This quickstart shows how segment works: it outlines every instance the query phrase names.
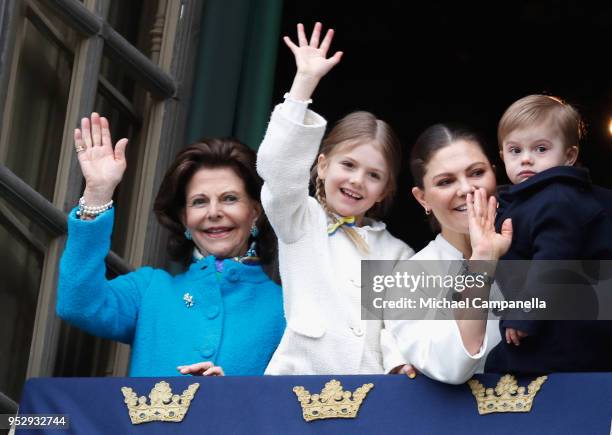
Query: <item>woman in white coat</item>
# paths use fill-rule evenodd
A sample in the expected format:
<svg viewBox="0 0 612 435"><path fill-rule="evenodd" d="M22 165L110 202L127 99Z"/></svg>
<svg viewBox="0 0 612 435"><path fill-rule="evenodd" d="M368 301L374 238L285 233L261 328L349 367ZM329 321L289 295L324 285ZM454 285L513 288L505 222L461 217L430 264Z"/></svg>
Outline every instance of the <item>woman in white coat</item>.
<svg viewBox="0 0 612 435"><path fill-rule="evenodd" d="M429 262L439 268L452 263L446 260L487 260L471 262L472 273L486 273L490 278L494 273L496 262L509 248L512 236L512 226L510 220L504 222L501 233L496 233L494 227L496 204L495 196L496 182L494 171L477 136L473 133L464 129L436 123L423 132L412 149L410 163L415 186L411 191L431 220L433 227L440 233L428 245L409 260L441 260L437 263ZM386 320L385 324L397 341L402 354L417 370L434 379L453 384L463 383L476 372L482 370L487 353L500 339L496 320L456 318L446 320ZM447 274L452 271L444 270L437 273Z"/></svg>

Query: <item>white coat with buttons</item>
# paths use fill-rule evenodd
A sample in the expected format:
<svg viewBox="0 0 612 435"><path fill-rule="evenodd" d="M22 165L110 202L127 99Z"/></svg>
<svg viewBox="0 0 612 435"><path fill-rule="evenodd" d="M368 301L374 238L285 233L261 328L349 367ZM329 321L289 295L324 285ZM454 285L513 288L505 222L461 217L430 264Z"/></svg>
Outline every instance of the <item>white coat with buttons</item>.
<svg viewBox="0 0 612 435"><path fill-rule="evenodd" d="M331 236L327 234L328 219L324 209L308 192L310 168L316 158L320 142L325 131L326 121L314 112L306 110L306 105L288 100L274 110L264 140L259 149L257 164L259 173L265 181L262 191L262 205L279 239L279 256L287 328L275 353L266 370L266 374L350 374L385 373L404 362L395 342L381 321L361 320L361 305L360 260L365 259L389 260L408 259L414 252L410 247L390 234L382 222L366 221L365 225L356 229L369 245L370 255L362 255L341 230Z"/></svg>

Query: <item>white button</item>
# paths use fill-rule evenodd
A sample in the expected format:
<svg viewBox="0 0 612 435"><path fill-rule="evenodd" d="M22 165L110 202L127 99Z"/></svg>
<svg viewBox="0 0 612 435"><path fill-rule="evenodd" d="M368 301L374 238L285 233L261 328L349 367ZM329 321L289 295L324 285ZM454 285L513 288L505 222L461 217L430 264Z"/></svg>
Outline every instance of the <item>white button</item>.
<svg viewBox="0 0 612 435"><path fill-rule="evenodd" d="M354 327L353 330L354 334L359 337L362 336L363 336L364 332L362 328L358 327Z"/></svg>

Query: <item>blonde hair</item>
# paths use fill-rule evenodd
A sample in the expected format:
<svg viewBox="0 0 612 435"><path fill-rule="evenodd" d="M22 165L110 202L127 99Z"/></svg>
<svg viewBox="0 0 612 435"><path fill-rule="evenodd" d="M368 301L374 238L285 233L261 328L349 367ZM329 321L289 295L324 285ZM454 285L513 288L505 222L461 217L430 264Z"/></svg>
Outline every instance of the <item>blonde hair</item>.
<svg viewBox="0 0 612 435"><path fill-rule="evenodd" d="M531 126L547 122L552 120L559 129L563 138L565 147L578 146L585 133L585 127L581 117L577 110L569 104L558 97L538 94L533 94L520 99L510 105L503 115L498 125L498 136L499 148L502 149L504 139L514 130Z"/></svg>
<svg viewBox="0 0 612 435"><path fill-rule="evenodd" d="M389 124L377 118L371 112L358 111L349 114L337 122L333 128L323 140L319 151L319 155L323 154L328 158L332 156L335 151L344 146L355 146L366 143L378 146L389 169L384 199L366 212L366 216L376 218L382 217L391 205L397 186L397 179L401 166L401 157L402 151L399 139ZM327 204L325 194L324 181L318 177L316 161L311 172L311 180L315 189L315 197L322 206L333 223L337 221L333 212ZM354 228L343 224L341 228L361 253L369 253L369 247L365 241Z"/></svg>

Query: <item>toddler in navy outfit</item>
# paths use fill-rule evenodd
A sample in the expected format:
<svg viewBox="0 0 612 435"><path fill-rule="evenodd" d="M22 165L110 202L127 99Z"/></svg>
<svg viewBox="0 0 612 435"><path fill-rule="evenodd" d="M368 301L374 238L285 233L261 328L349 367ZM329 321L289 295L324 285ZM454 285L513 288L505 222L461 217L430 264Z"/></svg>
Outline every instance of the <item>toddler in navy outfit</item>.
<svg viewBox="0 0 612 435"><path fill-rule="evenodd" d="M500 152L511 186L499 189L499 206L496 221L497 226L510 217L513 223L514 233L511 248L502 259L507 260L599 260L612 258L611 191L592 185L587 169L574 166L579 154L579 143L584 130L580 115L572 106L556 97L544 95L531 95L514 102L502 116L498 128ZM563 321L507 320L500 321L501 336L506 338L488 355L486 371L536 373L558 371L612 371L612 349L609 345L612 334L612 322L588 320Z"/></svg>

